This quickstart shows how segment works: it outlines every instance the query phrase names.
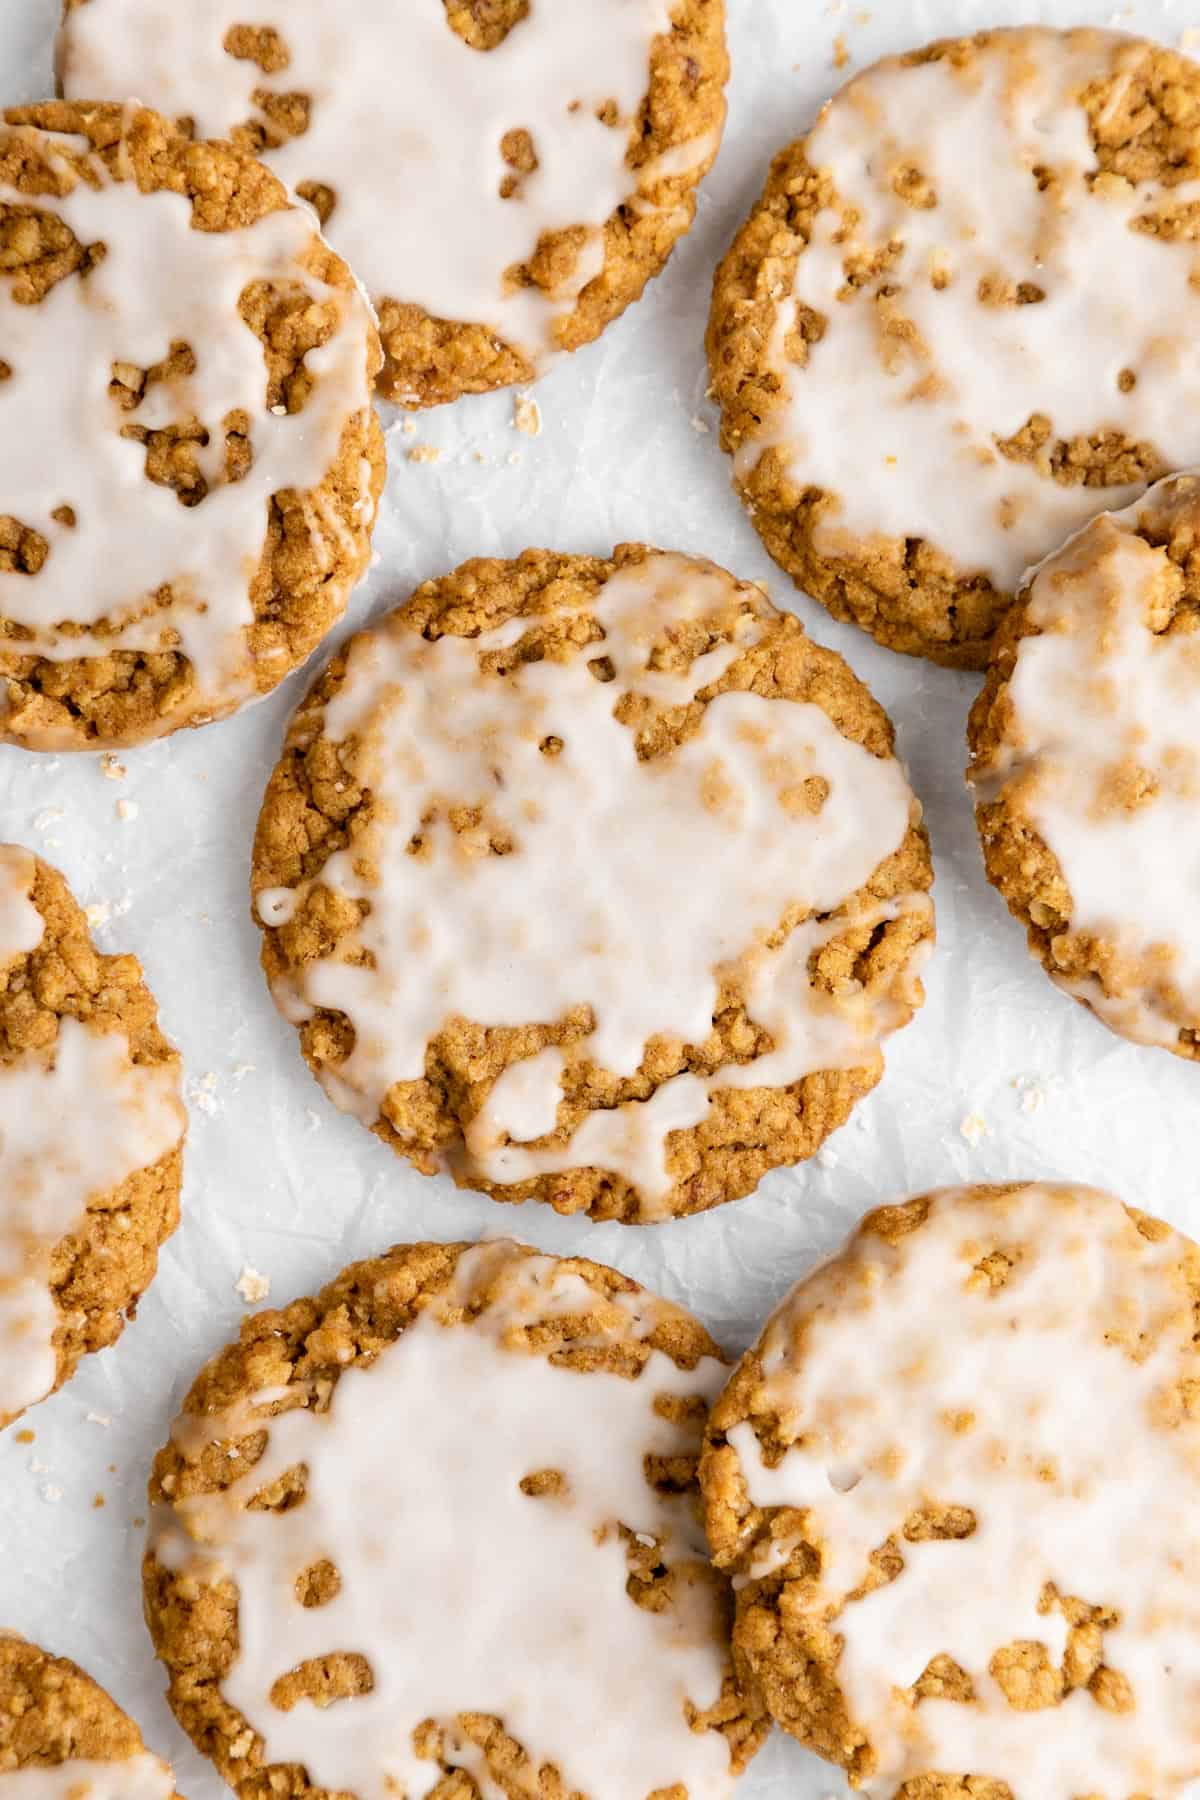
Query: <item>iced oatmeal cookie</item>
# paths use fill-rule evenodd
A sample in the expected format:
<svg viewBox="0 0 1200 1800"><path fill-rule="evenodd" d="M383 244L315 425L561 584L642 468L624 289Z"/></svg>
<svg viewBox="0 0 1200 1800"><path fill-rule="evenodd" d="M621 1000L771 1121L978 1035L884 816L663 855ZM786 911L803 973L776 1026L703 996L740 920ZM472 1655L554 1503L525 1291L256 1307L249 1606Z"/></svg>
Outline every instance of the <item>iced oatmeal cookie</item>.
<svg viewBox="0 0 1200 1800"><path fill-rule="evenodd" d="M626 544L608 560L531 550L513 562L477 560L434 582L336 656L295 715L263 805L254 850L253 891L270 988L328 1094L419 1167L508 1200L543 1199L559 1210L640 1223L698 1211L749 1192L768 1169L809 1157L882 1075L881 1039L907 1022L923 994L917 973L933 937L929 848L886 716L845 664L747 584L711 564Z"/></svg>
<svg viewBox="0 0 1200 1800"><path fill-rule="evenodd" d="M1200 1059L1200 705L1200 476L1167 479L1126 510L1099 516L1033 572L997 637L988 678L970 714L971 780L988 876L1027 928L1029 945L1055 981L1123 1036Z"/></svg>
<svg viewBox="0 0 1200 1800"><path fill-rule="evenodd" d="M694 1471L709 1403L727 1372L719 1351L696 1320L613 1271L582 1259L556 1260L512 1243L406 1245L346 1270L318 1296L258 1316L199 1375L152 1473L152 1531L144 1567L146 1612L180 1723L243 1800L383 1800L387 1794L572 1797L618 1794L721 1800L767 1728L735 1694L729 1662L727 1587L704 1555Z"/></svg>
<svg viewBox="0 0 1200 1800"><path fill-rule="evenodd" d="M780 1725L849 1775L851 1786L887 1800L1180 1800L1200 1773L1197 1694L1190 1648L1200 1630L1200 1351L1200 1249L1165 1225L1087 1187L1030 1185L944 1191L871 1212L840 1254L799 1284L778 1309L714 1406L700 1471L713 1558L736 1584L735 1669L749 1706L764 1705Z"/></svg>
<svg viewBox="0 0 1200 1800"><path fill-rule="evenodd" d="M259 0L208 0L200 7L163 0L67 0L58 63L63 90L81 98L139 96L190 129L245 144L315 206L334 246L366 283L378 311L385 356L380 391L409 406L426 406L536 377L551 358L592 340L640 294L693 219L696 186L716 156L725 115L724 0L355 0L352 28L329 0L296 0L264 9Z"/></svg>
<svg viewBox="0 0 1200 1800"><path fill-rule="evenodd" d="M10 1800L179 1800L170 1767L146 1750L139 1729L101 1687L70 1661L50 1654L12 1634L0 1631L0 1793Z"/></svg>
<svg viewBox="0 0 1200 1800"><path fill-rule="evenodd" d="M1028 27L948 41L882 62L853 79L827 106L810 132L776 156L762 197L717 272L708 340L712 378L738 488L771 555L836 616L858 624L887 646L958 668L983 668L992 635L1026 569L1102 507L1123 507L1154 479L1200 460L1200 290L1194 280L1195 217L1200 203L1200 67L1171 49L1111 32Z"/></svg>
<svg viewBox="0 0 1200 1800"><path fill-rule="evenodd" d="M190 140L145 108L49 102L0 115L0 739L39 750L137 743L223 715L270 690L311 652L339 615L365 564L384 464L382 435L370 402L380 347L367 303L345 266L320 239L309 208L290 204L281 183L242 148Z"/></svg>
<svg viewBox="0 0 1200 1800"><path fill-rule="evenodd" d="M84 1354L112 1344L155 1271L158 1248L178 1222L184 1118L178 1056L158 1027L156 1007L135 957L97 953L84 916L59 873L19 846L0 845L0 1427L63 1384Z"/></svg>

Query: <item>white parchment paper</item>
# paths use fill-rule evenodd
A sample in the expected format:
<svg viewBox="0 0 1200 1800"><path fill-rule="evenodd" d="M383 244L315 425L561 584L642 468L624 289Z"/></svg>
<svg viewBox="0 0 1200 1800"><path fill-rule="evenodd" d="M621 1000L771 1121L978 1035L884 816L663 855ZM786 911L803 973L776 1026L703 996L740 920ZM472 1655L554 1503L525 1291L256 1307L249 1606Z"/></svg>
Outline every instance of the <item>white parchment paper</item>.
<svg viewBox="0 0 1200 1800"><path fill-rule="evenodd" d="M191 1122L182 1226L122 1343L86 1364L66 1390L27 1417L33 1444L0 1437L0 1622L78 1659L138 1718L151 1745L173 1758L189 1800L216 1800L226 1790L173 1724L141 1617L138 1573L147 1468L199 1363L235 1334L247 1309L234 1287L245 1264L270 1276L272 1304L315 1290L347 1262L404 1240L508 1230L552 1251L586 1251L692 1307L731 1350L743 1348L774 1299L871 1204L946 1183L1044 1175L1095 1182L1200 1234L1200 1069L1118 1040L1050 986L984 876L962 776L964 718L977 683L888 653L799 595L767 559L731 492L706 393L702 338L713 266L759 190L771 152L805 128L832 87L867 60L947 33L1024 19L1115 24L1174 42L1200 44L1200 0L1147 0L1117 8L1060 0L730 0L733 73L726 144L702 194L696 226L645 298L598 343L561 365L535 390L544 428L535 438L514 430L512 396L490 396L417 418L413 434L389 411L391 470L377 537L378 565L353 600L344 631L402 599L416 583L474 554L514 555L530 543L598 553L627 538L709 555L744 577L766 578L776 602L796 608L815 637L843 652L890 711L933 834L939 938L923 1013L890 1047L888 1075L814 1165L769 1176L753 1197L700 1218L642 1230L560 1219L543 1207L504 1208L415 1174L323 1098L266 995L246 899L248 850L259 798L305 674L241 718L124 756L126 779L106 780L98 757L42 758L0 748L0 837L22 840L64 869L81 900L110 908L101 945L138 953L186 1064ZM30 101L48 94L58 0L0 0L0 102ZM846 1791L835 1774L788 1742L772 1742L741 1787L746 1800L821 1800ZM407 459L420 443L438 447L438 461Z"/></svg>

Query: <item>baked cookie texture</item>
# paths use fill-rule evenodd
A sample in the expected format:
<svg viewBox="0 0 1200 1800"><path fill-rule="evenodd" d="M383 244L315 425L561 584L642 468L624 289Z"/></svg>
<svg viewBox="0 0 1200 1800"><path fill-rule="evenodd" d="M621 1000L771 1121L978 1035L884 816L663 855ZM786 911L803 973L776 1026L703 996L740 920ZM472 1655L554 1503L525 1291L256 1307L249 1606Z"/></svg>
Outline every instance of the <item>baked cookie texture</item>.
<svg viewBox="0 0 1200 1800"><path fill-rule="evenodd" d="M1170 49L1112 32L1028 27L945 41L884 61L854 78L825 108L811 131L775 156L762 196L716 272L707 346L724 447L734 455L734 481L771 556L836 617L858 624L886 646L958 669L979 669L1024 571L1101 508L1127 505L1148 482L1200 460L1187 349L1200 322L1200 298L1191 283L1191 185L1200 171L1200 67Z"/></svg>
<svg viewBox="0 0 1200 1800"><path fill-rule="evenodd" d="M266 794L255 839L252 884L267 979L325 1090L419 1168L506 1200L542 1199L559 1210L636 1223L697 1212L749 1192L768 1169L809 1157L882 1075L881 1037L907 1022L923 995L918 971L932 943L931 864L919 808L895 759L891 722L841 658L810 641L797 621L714 565L626 544L606 560L532 549L514 561L476 560L420 588L402 608L338 653L297 712Z"/></svg>
<svg viewBox="0 0 1200 1800"><path fill-rule="evenodd" d="M1200 784L1200 561L1200 478L1187 474L1161 481L1128 510L1099 516L1032 573L997 636L986 682L970 713L968 736L978 826L989 878L1027 929L1029 946L1055 982L1120 1034L1194 1060L1200 1055L1200 966L1194 949L1196 824Z"/></svg>
<svg viewBox="0 0 1200 1800"><path fill-rule="evenodd" d="M0 378L0 628L0 739L38 750L130 745L218 717L267 692L309 655L337 618L368 560L371 529L384 475L384 440L370 400L380 349L368 307L346 266L322 243L309 215L244 147L190 140L143 107L52 102L8 110L0 121L0 183L20 197L0 203L0 330L5 346Z"/></svg>
<svg viewBox="0 0 1200 1800"><path fill-rule="evenodd" d="M320 0L293 0L276 25L257 25L241 0L221 0L198 11L155 0L67 0L58 65L63 91L78 98L136 93L187 127L245 145L315 206L332 243L363 279L376 305L385 354L379 392L410 408L534 379L552 357L590 342L640 294L694 216L697 185L716 156L725 120L724 0L646 0L635 6L605 0L578 16L523 0L452 0L420 10L375 0L357 10L358 31L347 34ZM397 107L397 70L420 71Z"/></svg>
<svg viewBox="0 0 1200 1800"><path fill-rule="evenodd" d="M1200 1769L1195 1696L1181 1647L1196 1626L1197 1343L1200 1249L1165 1225L1095 1190L1062 1184L948 1189L871 1212L843 1249L786 1297L714 1406L699 1471L714 1562L735 1579L734 1665L744 1694L802 1742L847 1772L852 1787L897 1800L1075 1800L1084 1795L1179 1797Z"/></svg>
<svg viewBox="0 0 1200 1800"><path fill-rule="evenodd" d="M146 1752L139 1729L98 1684L67 1658L54 1656L13 1634L0 1631L0 1776L27 1770L25 1793L34 1770L42 1773L44 1785L36 1791L43 1800L180 1800L168 1765Z"/></svg>
<svg viewBox="0 0 1200 1800"><path fill-rule="evenodd" d="M243 1800L318 1800L390 1792L539 1794L550 1800L597 1791L722 1795L759 1745L767 1724L736 1695L728 1660L728 1591L705 1556L694 1473L708 1402L726 1373L721 1354L699 1322L609 1268L497 1242L400 1246L346 1270L316 1297L258 1315L199 1375L151 1475L154 1522L144 1566L146 1614L179 1722ZM397 1444L399 1421L420 1436Z"/></svg>
<svg viewBox="0 0 1200 1800"><path fill-rule="evenodd" d="M98 953L82 912L58 871L18 846L0 846L0 1277L0 1427L68 1380L83 1355L114 1343L155 1271L159 1247L178 1224L184 1126L179 1056L159 1027L156 1006L135 956Z"/></svg>

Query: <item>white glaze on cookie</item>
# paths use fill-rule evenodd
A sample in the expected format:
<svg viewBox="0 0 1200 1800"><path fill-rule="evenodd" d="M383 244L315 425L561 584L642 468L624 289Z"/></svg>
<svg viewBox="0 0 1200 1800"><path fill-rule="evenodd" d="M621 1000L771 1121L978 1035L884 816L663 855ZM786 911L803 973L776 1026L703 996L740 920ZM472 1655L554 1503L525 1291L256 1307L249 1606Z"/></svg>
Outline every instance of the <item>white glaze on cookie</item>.
<svg viewBox="0 0 1200 1800"><path fill-rule="evenodd" d="M79 180L66 196L38 195L36 207L61 219L85 247L103 242L107 252L85 273L66 276L37 304L20 304L0 277L0 342L12 374L0 384L0 509L46 539L49 554L37 573L0 572L0 613L28 635L7 649L57 660L127 651L179 650L191 661L196 685L192 713L217 714L255 696L257 679L246 634L254 619L249 586L264 553L270 498L283 489L305 494L318 487L336 460L343 429L370 405L371 318L358 288L333 289L303 267L315 231L305 207L281 209L244 228L222 231L193 229L191 201L170 191L140 192L132 179L116 180L92 154L89 183ZM328 341L304 358L313 384L300 413L270 408L263 345L237 309L242 292L261 280L335 309L337 323ZM160 429L193 417L210 431L195 455L209 490L199 504L185 508L172 489L147 479L145 446L120 434L125 427ZM192 346L195 374L150 383L138 407L125 411L110 392L116 366L151 370L178 341ZM248 415L252 467L239 481L224 477L225 423L234 412ZM313 500L307 518L313 552L330 562L330 543L346 533L333 509ZM57 171L68 174L64 149L82 155L80 139L20 128ZM29 197L0 186L0 203L29 208ZM361 505L372 507L365 463ZM154 598L169 583L173 596L165 607ZM69 506L74 524L52 516Z"/></svg>
<svg viewBox="0 0 1200 1800"><path fill-rule="evenodd" d="M168 1766L147 1752L123 1759L102 1761L75 1759L52 1765L33 1765L14 1770L0 1771L0 1793L4 1800L170 1800L175 1792L174 1778Z"/></svg>
<svg viewBox="0 0 1200 1800"><path fill-rule="evenodd" d="M638 1070L655 1035L699 1045L710 1036L721 974L736 976L773 1049L708 1077L679 1074L648 1100L592 1113L566 1142L528 1147L554 1126L565 1066L562 1055L541 1052L501 1078L467 1134L468 1169L502 1184L565 1168L600 1166L626 1175L650 1217L673 1185L665 1157L669 1132L701 1121L720 1086L785 1086L816 1070L872 1065L882 1034L907 1017L916 991L911 969L883 995L853 986L835 999L809 980L808 955L848 923L830 918L903 842L915 804L899 764L844 737L818 705L728 691L709 700L695 734L668 754L639 762L633 731L613 714L626 691L665 707L685 705L719 678L761 633L758 595L746 588L732 643L719 642L681 674L646 666L652 646L681 621L726 618L740 592L722 571L660 553L611 576L591 606L604 640L564 660L520 661L506 677L480 673L480 658L515 643L537 623L518 619L480 637L424 640L404 621L387 622L353 644L343 685L325 711L322 730L372 797L377 819L298 890L268 890L257 897L263 923L284 924L316 883L370 907L334 957L309 962L275 980L276 1000L295 1023L322 1007L346 1014L357 1035L351 1055L321 1078L336 1103L374 1124L392 1084L422 1077L427 1044L456 1016L494 1027L552 1023L588 1006L595 1027L567 1053L627 1079ZM915 892L862 913L870 925L931 903ZM480 824L456 834L446 814L452 805L481 807ZM588 663L606 657L613 680L595 679ZM766 942L786 921L792 935L772 949ZM827 793L815 812L807 796L823 782Z"/></svg>
<svg viewBox="0 0 1200 1800"><path fill-rule="evenodd" d="M36 948L44 936L44 920L30 898L36 875L36 861L31 852L19 845L0 844L0 968Z"/></svg>
<svg viewBox="0 0 1200 1800"><path fill-rule="evenodd" d="M1024 569L1104 505L1124 506L1140 489L1066 486L1052 478L1048 458L1055 442L1111 432L1152 447L1166 470L1200 459L1200 301L1193 241L1134 229L1135 221L1200 202L1200 182L1132 184L1101 176L1080 92L1116 68L1130 77L1150 47L1109 32L1029 29L998 33L959 70L947 59L908 68L891 59L857 77L825 109L807 142L807 162L832 183L839 205L823 207L777 310L766 362L783 386L762 430L743 441L736 464L744 477L769 446L778 446L794 483L837 497L816 527L815 546L825 557L859 553L875 539L923 539L947 553L962 574L983 573L1002 591L1014 590ZM1053 427L1041 464L1018 464L996 448L1039 414ZM801 306L825 322L802 367L788 356ZM892 185L914 169L932 185L936 205L907 205ZM887 267L861 285L846 285L851 262L888 249ZM1003 304L981 297L981 284L1034 296L1028 304Z"/></svg>
<svg viewBox="0 0 1200 1800"><path fill-rule="evenodd" d="M536 365L555 347L554 324L603 265L602 224L624 203L653 204L656 184L711 157L717 147L712 136L672 148L659 166L635 172L625 165L632 123L648 87L651 44L670 24L669 0L538 0L497 48L473 50L449 27L442 0L355 0L353 30L325 0L290 0L286 8L259 0L210 0L200 9L164 0L92 0L68 15L59 60L67 96L137 95L172 117L189 116L203 135L226 136L238 123L263 118L261 96L301 93L311 98L308 129L263 156L288 184L321 183L337 196L328 236L376 297L416 303L436 318L484 324ZM580 227L583 244L566 281L553 296L514 282L506 273L530 260L542 235ZM270 73L224 52L223 41L233 25L273 27L287 46L287 67ZM517 129L530 134L539 165L508 199L500 191L513 172L501 154L502 139ZM595 113L615 102L613 123L602 123Z"/></svg>
<svg viewBox="0 0 1200 1800"><path fill-rule="evenodd" d="M0 1064L0 1423L52 1391L56 1375L55 1333L63 1318L48 1282L51 1250L81 1221L90 1197L113 1189L135 1172L153 1165L181 1140L185 1122L176 1068L166 1065L134 1065L124 1033L97 1031L70 1017L59 1020L57 1042L48 1053L29 1051L13 1063Z"/></svg>
<svg viewBox="0 0 1200 1800"><path fill-rule="evenodd" d="M488 1800L504 1799L478 1748L459 1731L459 1713L494 1715L537 1766L553 1763L567 1788L596 1800L634 1800L681 1782L692 1800L729 1791L729 1750L718 1732L689 1728L689 1707L709 1708L720 1695L728 1648L691 1495L660 1492L646 1481L644 1458L695 1454L695 1425L672 1423L655 1409L659 1396L713 1398L725 1370L712 1358L688 1372L654 1349L637 1377L558 1365L523 1340L523 1328L551 1315L582 1312L594 1321L577 1348L649 1337L666 1306L642 1291L608 1301L550 1257L521 1257L501 1242L465 1251L446 1290L370 1366L343 1373L324 1414L301 1408L263 1419L248 1412L180 1419L175 1441L187 1454L260 1428L268 1434L263 1456L223 1494L181 1497L154 1527L153 1550L166 1567L237 1583L238 1652L220 1690L262 1738L265 1762L302 1763L313 1786L377 1800L398 1792L418 1800L444 1777L438 1762L418 1758L411 1734L428 1719L443 1733L444 1762L469 1770ZM291 1669L336 1650L365 1657L374 1688L321 1710L304 1701L285 1712L270 1702L271 1686ZM659 1613L638 1606L626 1591L629 1566L624 1531L654 1542L674 1576L671 1604ZM248 1509L255 1494L298 1462L307 1468L305 1500L283 1512ZM341 1587L325 1605L305 1609L296 1598L296 1577L324 1558L338 1570ZM519 1483L539 1470L565 1477L565 1492L530 1496ZM481 1310L461 1310L491 1291Z"/></svg>
<svg viewBox="0 0 1200 1800"><path fill-rule="evenodd" d="M1140 1043L1173 1045L1182 1027L1200 1028L1200 640L1194 613L1185 607L1167 631L1183 578L1161 542L1200 529L1200 478L1185 476L1166 480L1127 510L1098 518L1033 572L1025 606L1032 633L1021 638L1007 689L1008 724L996 751L969 771L981 802L1001 800L1039 835L1057 860L1070 895L1069 933L1089 935L1106 946L1103 982L1050 973L1116 1030ZM1154 544L1136 534L1146 528Z"/></svg>
<svg viewBox="0 0 1200 1800"><path fill-rule="evenodd" d="M821 1548L820 1577L791 1587L793 1619L826 1620L843 1645L833 1673L852 1721L866 1734L877 1761L862 1791L891 1797L906 1780L935 1771L1006 1783L1015 1800L1127 1800L1136 1793L1172 1800L1200 1773L1200 1692L1194 1653L1200 1626L1200 1429L1188 1398L1196 1377L1193 1309L1180 1264L1194 1249L1171 1231L1149 1242L1113 1197L1084 1188L962 1190L933 1195L928 1221L894 1245L866 1235L797 1288L768 1323L761 1349L765 1380L754 1407L778 1413L788 1449L768 1468L749 1421L728 1432L754 1505L803 1509L803 1537ZM998 1651L1041 1644L1052 1682L1060 1672L1070 1690L1060 1702L1020 1711L1005 1695ZM912 1687L937 1656L950 1656L972 1681L974 1703L914 1695ZM904 1523L925 1507L968 1509L975 1528L965 1537L910 1541ZM874 1550L891 1540L904 1560L896 1578L853 1600ZM1116 1613L1100 1633L1071 1633L1056 1596ZM992 1251L1011 1262L1000 1286L978 1265ZM767 1574L789 1554L785 1536L752 1571Z"/></svg>

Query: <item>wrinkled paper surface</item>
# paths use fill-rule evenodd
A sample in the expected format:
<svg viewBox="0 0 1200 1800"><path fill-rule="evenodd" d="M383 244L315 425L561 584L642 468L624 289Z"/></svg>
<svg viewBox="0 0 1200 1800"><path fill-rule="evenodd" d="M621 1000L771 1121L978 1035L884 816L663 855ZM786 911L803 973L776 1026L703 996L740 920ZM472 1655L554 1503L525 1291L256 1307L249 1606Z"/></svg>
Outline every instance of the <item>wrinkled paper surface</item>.
<svg viewBox="0 0 1200 1800"><path fill-rule="evenodd" d="M0 748L0 837L21 840L64 870L81 902L109 907L100 945L138 953L185 1063L191 1120L182 1225L121 1344L86 1363L66 1390L27 1416L34 1443L0 1437L0 1622L79 1660L139 1721L151 1746L172 1758L189 1800L215 1800L227 1790L174 1726L142 1619L138 1575L147 1469L194 1374L250 1311L234 1288L245 1265L269 1277L271 1304L316 1290L347 1262L404 1240L512 1232L550 1251L588 1253L691 1307L730 1350L741 1350L778 1296L871 1205L942 1184L1039 1176L1093 1181L1200 1235L1200 1069L1117 1039L1049 984L984 875L963 778L965 715L977 681L886 653L797 593L765 555L733 495L706 394L702 339L713 265L759 191L771 153L802 130L838 81L878 55L995 22L1112 23L1178 43L1200 38L1200 0L1146 0L1117 9L1075 0L730 0L733 73L726 144L701 196L696 226L641 304L537 387L541 434L515 430L513 395L488 396L416 418L412 433L386 408L392 466L375 545L380 555L336 639L471 554L514 555L530 543L599 554L630 538L710 556L796 609L817 639L843 652L889 710L933 835L939 934L924 1011L889 1047L887 1076L813 1165L770 1175L753 1197L699 1218L641 1230L559 1218L544 1207L504 1208L415 1174L323 1097L265 992L247 900L248 851L260 795L310 670L237 719L123 756L125 780L106 779L98 756L40 757ZM0 99L11 104L47 94L58 0L0 0ZM838 1776L789 1742L772 1741L740 1788L745 1800L819 1800L846 1792ZM438 460L409 460L416 445L436 446ZM670 869L664 870L664 929L669 929Z"/></svg>

